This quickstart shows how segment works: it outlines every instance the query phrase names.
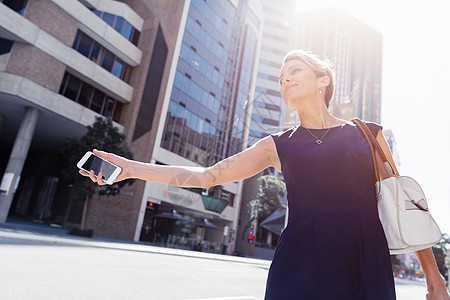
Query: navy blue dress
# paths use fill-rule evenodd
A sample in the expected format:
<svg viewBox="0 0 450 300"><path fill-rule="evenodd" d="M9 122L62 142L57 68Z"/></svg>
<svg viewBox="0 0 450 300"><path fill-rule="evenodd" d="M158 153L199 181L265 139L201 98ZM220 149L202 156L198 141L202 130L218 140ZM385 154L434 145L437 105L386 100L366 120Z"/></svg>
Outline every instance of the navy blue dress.
<svg viewBox="0 0 450 300"><path fill-rule="evenodd" d="M366 140L354 123L347 123L330 129L323 139L323 144L317 144L315 139L304 127L300 126L272 134L281 164L281 170L286 183L288 204L288 224L280 236L269 271L266 285L265 300L323 300L327 299L364 300L396 300L393 272L387 242L378 214L375 191L375 179L370 149ZM375 136L382 126L374 122L365 121ZM328 129L309 129L314 135L321 138Z"/></svg>

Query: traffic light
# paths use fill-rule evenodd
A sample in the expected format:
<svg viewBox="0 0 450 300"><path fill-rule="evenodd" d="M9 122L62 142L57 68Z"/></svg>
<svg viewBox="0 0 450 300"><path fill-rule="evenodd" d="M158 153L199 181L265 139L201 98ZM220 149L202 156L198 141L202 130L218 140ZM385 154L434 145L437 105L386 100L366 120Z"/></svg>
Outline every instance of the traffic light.
<svg viewBox="0 0 450 300"><path fill-rule="evenodd" d="M248 243L253 244L254 238L254 226L255 228L254 224L251 224L249 229L248 238L248 240L247 238Z"/></svg>

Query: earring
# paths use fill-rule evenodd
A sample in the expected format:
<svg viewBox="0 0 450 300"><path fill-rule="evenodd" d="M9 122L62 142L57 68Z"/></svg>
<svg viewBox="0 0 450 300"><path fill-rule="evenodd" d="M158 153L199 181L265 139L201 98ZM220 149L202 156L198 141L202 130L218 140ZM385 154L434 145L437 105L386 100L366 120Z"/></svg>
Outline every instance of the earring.
<svg viewBox="0 0 450 300"><path fill-rule="evenodd" d="M323 90L319 89L319 94L322 94L322 91Z"/></svg>

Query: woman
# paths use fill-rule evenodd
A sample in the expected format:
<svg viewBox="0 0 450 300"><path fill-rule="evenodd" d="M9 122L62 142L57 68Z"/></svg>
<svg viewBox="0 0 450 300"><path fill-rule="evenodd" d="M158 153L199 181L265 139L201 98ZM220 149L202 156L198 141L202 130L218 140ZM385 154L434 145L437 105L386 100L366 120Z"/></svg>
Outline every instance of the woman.
<svg viewBox="0 0 450 300"><path fill-rule="evenodd" d="M133 161L108 153L94 150L94 153L123 168L116 181L133 178L168 184L175 175L188 172L192 175L182 186L205 188L250 177L271 166L283 173L288 193L289 213L288 225L281 235L270 267L266 286L265 299L366 299L396 299L393 275L388 246L377 211L372 160L368 144L356 125L334 116L328 110L334 92L335 78L330 63L306 51L292 50L285 56L280 75L281 95L287 107L297 112L301 125L264 137L252 146L209 167L164 166ZM450 299L445 287L445 281L438 271L431 248L416 252L427 280L427 299ZM381 131L382 126L374 122L367 122L397 172L386 141ZM93 172L79 172L100 185L105 184L100 175L96 178Z"/></svg>

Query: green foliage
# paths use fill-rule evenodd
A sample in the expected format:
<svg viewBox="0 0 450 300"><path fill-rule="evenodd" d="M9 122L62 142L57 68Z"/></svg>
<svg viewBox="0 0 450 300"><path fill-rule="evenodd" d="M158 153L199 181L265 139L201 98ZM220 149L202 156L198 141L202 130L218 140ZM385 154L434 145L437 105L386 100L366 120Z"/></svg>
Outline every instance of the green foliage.
<svg viewBox="0 0 450 300"><path fill-rule="evenodd" d="M260 220L265 218L271 214L276 210L283 207L278 198L279 196L283 197L285 194L286 187L284 182L280 180L276 177L272 175L265 175L258 178L259 186L258 194L257 195L257 199L252 200L247 203L247 209L250 216L249 224L256 219Z"/></svg>
<svg viewBox="0 0 450 300"><path fill-rule="evenodd" d="M87 127L87 132L79 141L72 138L66 138L60 150L64 163L64 167L61 173L62 178L73 185L71 191L71 197L75 197L78 195L89 195L89 199L93 194L97 187L89 178L81 176L78 172L77 163L86 152L95 149L113 153L126 158L133 159L134 155L127 147L122 145L126 138L125 134L119 132L117 127L114 127L111 118L96 117L94 124ZM114 196L119 194L121 189L127 184L131 185L136 181L133 179L129 179L110 185L105 185L98 189L100 195Z"/></svg>

